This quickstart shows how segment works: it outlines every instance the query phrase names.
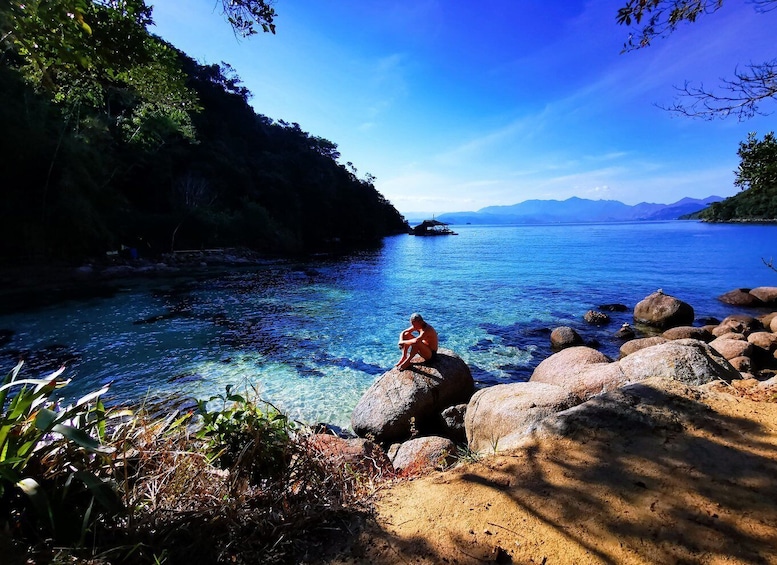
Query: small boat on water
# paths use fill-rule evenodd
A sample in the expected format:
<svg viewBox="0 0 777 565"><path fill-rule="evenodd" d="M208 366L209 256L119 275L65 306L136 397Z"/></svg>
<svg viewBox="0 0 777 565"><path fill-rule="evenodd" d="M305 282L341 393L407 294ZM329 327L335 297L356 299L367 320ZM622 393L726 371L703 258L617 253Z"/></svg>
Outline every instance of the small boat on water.
<svg viewBox="0 0 777 565"><path fill-rule="evenodd" d="M410 229L410 235L423 236L456 235L459 235L452 231L448 226L449 224L432 219L423 221L422 223Z"/></svg>

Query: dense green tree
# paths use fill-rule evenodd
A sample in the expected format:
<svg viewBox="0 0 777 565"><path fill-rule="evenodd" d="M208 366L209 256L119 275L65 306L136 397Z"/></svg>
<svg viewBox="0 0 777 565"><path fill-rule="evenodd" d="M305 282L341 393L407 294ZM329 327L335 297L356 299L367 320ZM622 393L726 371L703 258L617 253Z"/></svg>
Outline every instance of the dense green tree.
<svg viewBox="0 0 777 565"><path fill-rule="evenodd" d="M764 102L773 102L777 97L777 58L759 63L750 63L738 68L731 79L723 79L716 90L708 90L701 86L696 87L687 81L683 87L678 87L679 96L669 110L683 115L708 119L736 116L741 120L765 113L761 108ZM625 51L647 47L657 38L665 37L675 31L681 23L693 23L699 18L717 12L723 6L723 0L629 0L618 10L617 19L618 24L638 27L630 35L624 46ZM777 0L749 0L756 10L761 13L768 12L777 7Z"/></svg>
<svg viewBox="0 0 777 565"><path fill-rule="evenodd" d="M767 133L762 140L758 140L756 132L751 132L746 141L740 143L738 154L740 158L740 163L736 173L735 185L755 193L764 193L768 192L777 193L777 141L773 132Z"/></svg>
<svg viewBox="0 0 777 565"><path fill-rule="evenodd" d="M759 140L755 133L750 133L746 141L740 143L738 152L740 163L735 173L735 184L743 189L740 193L721 202L715 203L694 217L713 221L750 220L772 220L777 218L777 139L772 131Z"/></svg>

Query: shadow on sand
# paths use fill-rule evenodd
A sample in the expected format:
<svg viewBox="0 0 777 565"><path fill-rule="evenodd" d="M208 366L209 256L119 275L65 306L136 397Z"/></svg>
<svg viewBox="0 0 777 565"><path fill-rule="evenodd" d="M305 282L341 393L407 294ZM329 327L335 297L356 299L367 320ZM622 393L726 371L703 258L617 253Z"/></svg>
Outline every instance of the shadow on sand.
<svg viewBox="0 0 777 565"><path fill-rule="evenodd" d="M777 404L754 403L720 394L701 393L677 384L666 389L646 383L633 394L615 391L578 407L573 416L557 422L551 437L533 438L523 448L396 487L383 498L376 521L370 524L346 562L479 563L777 563L777 429L768 422L777 422ZM719 411L710 409L711 397Z"/></svg>

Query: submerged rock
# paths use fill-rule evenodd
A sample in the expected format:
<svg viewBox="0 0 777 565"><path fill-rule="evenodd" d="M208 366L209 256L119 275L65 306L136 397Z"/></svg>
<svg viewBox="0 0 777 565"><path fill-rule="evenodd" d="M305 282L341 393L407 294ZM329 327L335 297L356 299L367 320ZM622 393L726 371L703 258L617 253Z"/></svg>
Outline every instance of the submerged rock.
<svg viewBox="0 0 777 565"><path fill-rule="evenodd" d="M551 347L555 350L559 350L575 346L583 345L583 339L576 330L568 326L562 326L554 329L551 333L550 337Z"/></svg>
<svg viewBox="0 0 777 565"><path fill-rule="evenodd" d="M592 310L588 310L584 315L584 319L587 323L595 325L603 325L607 324L611 322L610 316L603 312Z"/></svg>

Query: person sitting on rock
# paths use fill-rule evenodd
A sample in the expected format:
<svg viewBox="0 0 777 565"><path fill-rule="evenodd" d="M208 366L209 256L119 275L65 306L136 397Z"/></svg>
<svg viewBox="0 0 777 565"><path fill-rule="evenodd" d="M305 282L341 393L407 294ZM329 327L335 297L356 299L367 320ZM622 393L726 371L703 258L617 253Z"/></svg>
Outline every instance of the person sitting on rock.
<svg viewBox="0 0 777 565"><path fill-rule="evenodd" d="M437 333L433 327L424 321L421 315L417 313L413 313L410 317L411 326L401 332L398 343L399 347L403 351L401 359L395 366L400 370L405 370L410 364L411 359L417 354L421 355L425 361L433 361L437 355L438 343L438 337Z"/></svg>

